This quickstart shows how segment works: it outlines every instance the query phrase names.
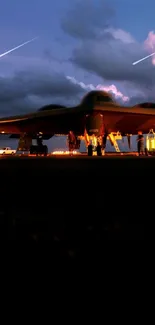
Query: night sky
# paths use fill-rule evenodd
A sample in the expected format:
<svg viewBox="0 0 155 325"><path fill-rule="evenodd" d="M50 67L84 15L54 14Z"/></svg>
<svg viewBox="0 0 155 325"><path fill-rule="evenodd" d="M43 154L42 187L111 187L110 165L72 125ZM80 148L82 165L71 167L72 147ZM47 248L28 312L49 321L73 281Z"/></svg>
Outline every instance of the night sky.
<svg viewBox="0 0 155 325"><path fill-rule="evenodd" d="M0 58L0 116L21 114L35 110L48 103L61 103L65 105L75 105L81 100L85 92L97 88L104 89L112 92L114 96L121 104L130 105L145 101L155 101L155 56L133 66L132 63L155 51L155 2L151 0L111 0L107 1L91 0L78 1L72 0L32 0L28 2L21 0L1 0L0 21L0 54L39 35L38 39L7 55ZM55 147L65 145L62 140L52 140ZM0 146L5 145L1 140Z"/></svg>

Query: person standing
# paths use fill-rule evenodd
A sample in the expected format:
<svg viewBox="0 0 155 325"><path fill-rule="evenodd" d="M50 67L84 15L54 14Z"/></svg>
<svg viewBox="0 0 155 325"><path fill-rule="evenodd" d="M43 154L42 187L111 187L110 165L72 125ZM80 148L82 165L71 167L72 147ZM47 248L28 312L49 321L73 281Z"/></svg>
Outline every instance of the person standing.
<svg viewBox="0 0 155 325"><path fill-rule="evenodd" d="M137 141L137 148L138 154L140 157L141 154L144 155L144 137L142 132L140 131L138 132Z"/></svg>

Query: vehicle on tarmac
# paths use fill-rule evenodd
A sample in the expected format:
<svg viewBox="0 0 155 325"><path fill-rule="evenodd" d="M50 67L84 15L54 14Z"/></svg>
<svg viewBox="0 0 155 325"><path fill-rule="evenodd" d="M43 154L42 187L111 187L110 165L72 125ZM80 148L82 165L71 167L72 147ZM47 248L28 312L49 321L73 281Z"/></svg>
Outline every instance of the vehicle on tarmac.
<svg viewBox="0 0 155 325"><path fill-rule="evenodd" d="M16 152L16 150L12 149L9 147L2 147L4 148L0 148L0 155L14 155Z"/></svg>

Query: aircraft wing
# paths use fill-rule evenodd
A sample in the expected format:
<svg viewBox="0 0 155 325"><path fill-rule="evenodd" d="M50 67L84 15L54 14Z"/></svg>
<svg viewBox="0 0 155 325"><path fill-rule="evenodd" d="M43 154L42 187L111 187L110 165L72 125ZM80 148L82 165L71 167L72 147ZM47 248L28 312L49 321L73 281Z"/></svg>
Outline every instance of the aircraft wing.
<svg viewBox="0 0 155 325"><path fill-rule="evenodd" d="M23 116L12 116L10 117L0 118L0 133L2 134L6 133L7 134L13 133L15 132L20 133L20 125L22 122L27 120L27 117L25 116L21 117Z"/></svg>
<svg viewBox="0 0 155 325"><path fill-rule="evenodd" d="M148 106L141 104L143 105L137 105L133 107L128 107L116 106L103 108L102 111L104 120L104 124L106 129L109 133L112 132L118 132L118 131L123 134L130 134L135 135L138 131L142 131L144 134L148 133L150 129L154 128L155 130L155 107L153 108L150 106L146 107ZM99 109L98 106L97 109Z"/></svg>
<svg viewBox="0 0 155 325"><path fill-rule="evenodd" d="M84 133L85 123L85 118L87 114L102 114L103 120L104 125L107 132L119 132L123 134L136 134L140 130L144 133L148 133L150 129L155 128L155 109L150 106L140 105L133 107L122 107L117 105L113 105L97 105L91 108L86 106L80 105L75 107L54 109L34 112L34 113L25 115L8 117L0 119L0 133L5 133L10 134L19 135L23 133L27 133L33 136L40 132L48 138L49 138L55 134L66 135L68 134L69 130L73 130L76 134L81 135Z"/></svg>
<svg viewBox="0 0 155 325"><path fill-rule="evenodd" d="M25 132L31 134L35 134L41 132L46 135L48 135L48 138L54 134L68 134L68 130L70 130L74 127L75 131L78 127L78 125L82 125L83 111L80 105L76 107L62 108L42 111L38 111L31 114L22 115L0 118L0 134L6 134L19 135Z"/></svg>

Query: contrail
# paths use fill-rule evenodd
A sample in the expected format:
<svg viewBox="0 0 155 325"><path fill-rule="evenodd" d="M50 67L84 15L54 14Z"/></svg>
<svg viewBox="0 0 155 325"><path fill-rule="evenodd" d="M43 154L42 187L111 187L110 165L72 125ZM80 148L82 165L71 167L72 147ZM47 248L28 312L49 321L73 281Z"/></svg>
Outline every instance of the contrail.
<svg viewBox="0 0 155 325"><path fill-rule="evenodd" d="M148 58L154 55L155 55L155 52L139 60L132 63L132 65L135 65Z"/></svg>
<svg viewBox="0 0 155 325"><path fill-rule="evenodd" d="M39 37L36 37L32 39L21 44L16 47L15 47L12 49L5 52L1 54L0 53L0 58L10 53L23 46L33 41Z"/></svg>

